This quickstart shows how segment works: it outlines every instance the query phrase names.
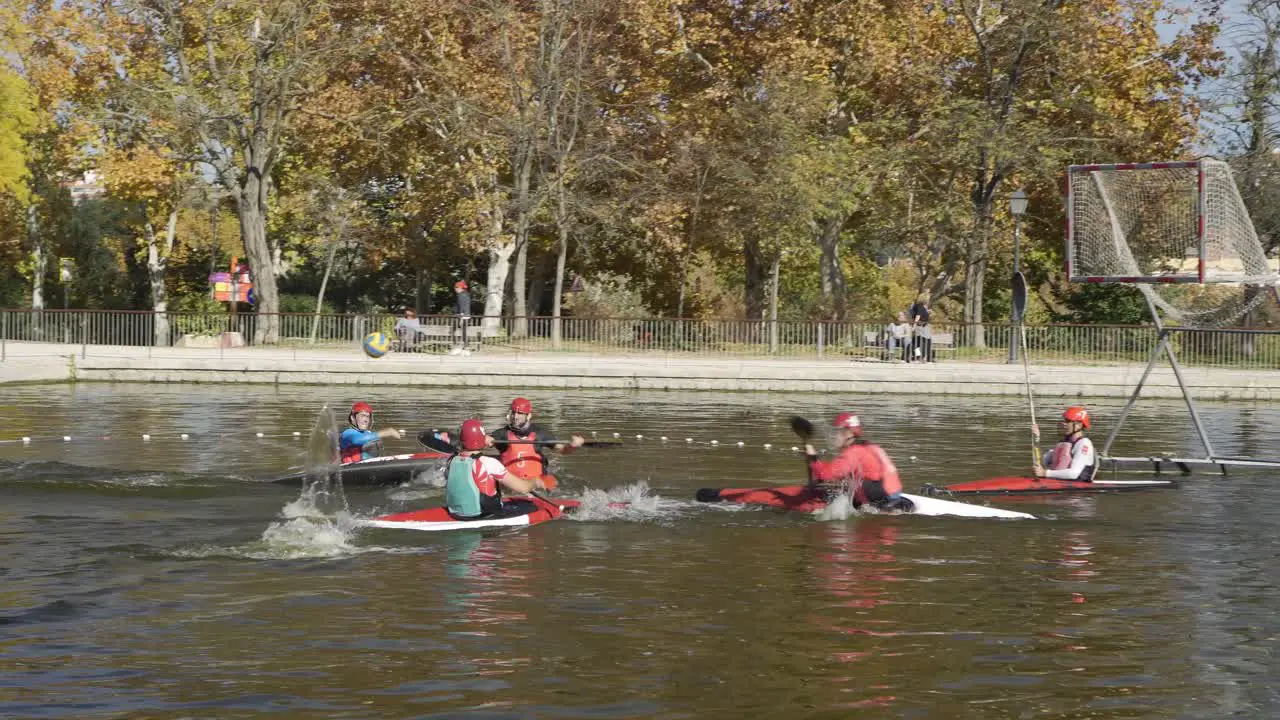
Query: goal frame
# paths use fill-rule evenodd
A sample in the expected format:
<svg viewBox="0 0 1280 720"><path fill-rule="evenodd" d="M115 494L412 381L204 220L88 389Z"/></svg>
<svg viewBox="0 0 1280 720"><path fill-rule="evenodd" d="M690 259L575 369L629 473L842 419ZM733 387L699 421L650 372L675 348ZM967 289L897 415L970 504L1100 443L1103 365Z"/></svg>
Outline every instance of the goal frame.
<svg viewBox="0 0 1280 720"><path fill-rule="evenodd" d="M1206 218L1208 213L1205 180L1205 160L1192 161L1075 165L1068 165L1066 180L1066 274L1071 282L1098 284L1130 284L1134 283L1165 284L1192 283L1204 284L1206 280L1206 261L1207 253L1205 236ZM1119 276L1080 275L1076 273L1075 252L1075 195L1072 179L1074 174L1100 171L1118 172L1196 168L1196 244L1198 251L1197 272L1193 274L1178 274Z"/></svg>

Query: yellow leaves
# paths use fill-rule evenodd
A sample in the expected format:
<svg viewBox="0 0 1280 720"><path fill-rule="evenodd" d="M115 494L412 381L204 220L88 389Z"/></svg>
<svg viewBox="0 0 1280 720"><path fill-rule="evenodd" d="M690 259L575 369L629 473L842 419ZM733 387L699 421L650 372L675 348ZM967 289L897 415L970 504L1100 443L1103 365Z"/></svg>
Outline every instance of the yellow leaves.
<svg viewBox="0 0 1280 720"><path fill-rule="evenodd" d="M29 86L22 78L7 69L0 67L0 193L9 193L22 202L26 202L29 192L26 181L29 176L26 160L27 145L25 136L35 127L36 118Z"/></svg>
<svg viewBox="0 0 1280 720"><path fill-rule="evenodd" d="M152 201L171 198L178 171L177 165L163 150L142 145L125 148L107 147L100 157L99 169L103 177L105 186L112 195L125 199L144 201Z"/></svg>

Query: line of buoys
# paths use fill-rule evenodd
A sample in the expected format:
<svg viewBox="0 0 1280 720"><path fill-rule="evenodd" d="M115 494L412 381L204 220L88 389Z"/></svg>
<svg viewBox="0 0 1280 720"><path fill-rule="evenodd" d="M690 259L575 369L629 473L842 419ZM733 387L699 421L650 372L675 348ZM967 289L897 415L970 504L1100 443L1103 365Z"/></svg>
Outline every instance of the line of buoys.
<svg viewBox="0 0 1280 720"><path fill-rule="evenodd" d="M687 445L698 445L712 447L729 446L746 449L749 444L740 440L723 442L715 439L703 441L690 437L684 437L683 442ZM665 435L661 435L656 438L658 442L663 443L680 440L677 438L671 438ZM653 440L653 437L642 434L634 434L635 441ZM770 450L774 448L775 444L767 442L757 446L765 450ZM611 436L616 439L622 439L622 434L614 431ZM591 434L593 438L599 437L600 433L592 430ZM791 447L792 451L797 452L801 449L797 447Z"/></svg>
<svg viewBox="0 0 1280 720"><path fill-rule="evenodd" d="M27 445L46 442L71 442L124 440L130 438L139 438L145 442L164 440L197 440L213 438L221 440L238 437L233 433L197 433L183 432L181 433L143 433L139 435L128 434L100 435L85 435L75 436L69 435L23 436L19 438L0 440L0 445L15 444ZM256 432L253 437L260 439L301 438L304 434L298 430L290 433L270 433Z"/></svg>

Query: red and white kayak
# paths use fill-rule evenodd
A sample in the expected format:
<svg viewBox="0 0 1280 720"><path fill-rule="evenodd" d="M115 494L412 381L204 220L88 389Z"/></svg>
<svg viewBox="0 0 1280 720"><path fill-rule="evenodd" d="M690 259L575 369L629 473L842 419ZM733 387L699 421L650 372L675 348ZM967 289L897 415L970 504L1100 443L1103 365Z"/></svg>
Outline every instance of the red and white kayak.
<svg viewBox="0 0 1280 720"><path fill-rule="evenodd" d="M823 496L814 494L807 486L782 486L780 487L736 489L728 488L703 488L697 492L696 499L701 502L731 502L749 505L767 506L791 511L814 512L826 507L829 503ZM945 500L937 498L903 493L904 497L911 501L912 507L908 514L931 516L948 515L966 517L1035 519L1033 515L1021 512Z"/></svg>
<svg viewBox="0 0 1280 720"><path fill-rule="evenodd" d="M440 462L450 456L440 452L429 451L416 453L384 456L328 467L330 474L340 474L345 486L364 486L368 487L400 485L412 481L418 473L440 468ZM305 471L301 471L271 480L273 483L299 486L312 474Z"/></svg>
<svg viewBox="0 0 1280 720"><path fill-rule="evenodd" d="M1025 477L998 477L943 486L925 485L919 491L926 495L974 495L1072 493L1091 493L1114 492L1177 487L1176 480L1155 478L1118 480L1113 479L1086 481Z"/></svg>
<svg viewBox="0 0 1280 720"><path fill-rule="evenodd" d="M503 501L504 511L501 516L490 517L474 520L459 520L450 515L445 507L437 507L421 510L384 515L365 522L366 526L389 529L428 531L476 530L481 529L531 526L555 519L567 512L571 512L580 506L580 501L550 498L549 502L536 498L508 498Z"/></svg>

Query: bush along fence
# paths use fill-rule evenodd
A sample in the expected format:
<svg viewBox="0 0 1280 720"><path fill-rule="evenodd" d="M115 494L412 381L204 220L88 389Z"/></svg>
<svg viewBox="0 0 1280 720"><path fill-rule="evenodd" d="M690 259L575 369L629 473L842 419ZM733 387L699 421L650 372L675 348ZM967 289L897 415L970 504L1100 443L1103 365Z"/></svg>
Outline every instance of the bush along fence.
<svg viewBox="0 0 1280 720"><path fill-rule="evenodd" d="M469 319L467 330L468 345L486 352L572 352L606 354L649 353L714 357L766 357L845 359L888 362L919 361L1007 362L1010 339L1017 343L1017 326L995 323L978 326L939 322L916 330L904 340L893 340L884 323L784 322L730 320L514 317ZM388 314L280 314L275 317L276 337L265 336L266 316L255 313L230 314L158 313L138 311L0 309L0 341L89 345L210 347L265 346L296 348L358 347L365 334L380 330L393 339L393 352L443 353L461 345L459 320L451 316L424 316L410 324ZM1028 358L1037 363L1129 364L1145 362L1156 346L1158 332L1151 326L1051 324L1026 327ZM1280 370L1280 331L1230 328L1208 330L1175 328L1170 341L1181 360L1188 365Z"/></svg>

